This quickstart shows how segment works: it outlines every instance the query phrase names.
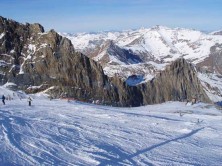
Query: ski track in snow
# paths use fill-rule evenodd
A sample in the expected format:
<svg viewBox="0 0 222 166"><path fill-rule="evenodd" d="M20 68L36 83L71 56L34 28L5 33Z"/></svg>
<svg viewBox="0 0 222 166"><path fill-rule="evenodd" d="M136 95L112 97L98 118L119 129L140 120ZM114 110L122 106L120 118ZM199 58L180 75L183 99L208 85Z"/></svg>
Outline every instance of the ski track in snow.
<svg viewBox="0 0 222 166"><path fill-rule="evenodd" d="M163 104L133 108L120 108L95 105L77 102L69 102L62 100L50 100L36 97L33 102L33 106L29 107L25 99L21 100L17 99L10 101L6 101L6 105L0 105L0 165L102 165L202 165L221 165L222 144L221 140L222 132L222 115L220 111L213 107L205 104L199 104L191 106L185 106L185 103L171 102Z"/></svg>

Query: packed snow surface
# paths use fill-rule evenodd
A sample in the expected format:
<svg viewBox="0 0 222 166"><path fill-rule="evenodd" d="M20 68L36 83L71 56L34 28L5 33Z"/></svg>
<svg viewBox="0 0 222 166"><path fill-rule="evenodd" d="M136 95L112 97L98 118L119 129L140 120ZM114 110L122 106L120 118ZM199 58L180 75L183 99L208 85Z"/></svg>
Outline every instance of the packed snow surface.
<svg viewBox="0 0 222 166"><path fill-rule="evenodd" d="M0 165L106 165L191 165L222 165L222 160L221 156L222 152L222 112L211 105L200 103L189 106L182 102L170 102L162 104L146 106L134 108L118 108L114 107L89 104L75 101L59 100L50 100L45 97L33 95L33 101L30 108L26 99L19 99L18 93L13 94L9 91L1 89L0 95L9 93L14 96L14 100L10 101L6 100L6 105L0 105Z"/></svg>

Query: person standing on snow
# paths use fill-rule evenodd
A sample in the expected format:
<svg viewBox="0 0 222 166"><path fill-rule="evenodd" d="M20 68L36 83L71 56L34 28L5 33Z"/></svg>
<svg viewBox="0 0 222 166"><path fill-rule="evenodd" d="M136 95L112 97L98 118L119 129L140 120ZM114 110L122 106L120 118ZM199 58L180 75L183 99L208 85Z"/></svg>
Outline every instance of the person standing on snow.
<svg viewBox="0 0 222 166"><path fill-rule="evenodd" d="M2 101L5 106L5 97L6 96L2 95Z"/></svg>
<svg viewBox="0 0 222 166"><path fill-rule="evenodd" d="M28 97L28 102L30 107L31 105L31 101L32 101L31 97Z"/></svg>

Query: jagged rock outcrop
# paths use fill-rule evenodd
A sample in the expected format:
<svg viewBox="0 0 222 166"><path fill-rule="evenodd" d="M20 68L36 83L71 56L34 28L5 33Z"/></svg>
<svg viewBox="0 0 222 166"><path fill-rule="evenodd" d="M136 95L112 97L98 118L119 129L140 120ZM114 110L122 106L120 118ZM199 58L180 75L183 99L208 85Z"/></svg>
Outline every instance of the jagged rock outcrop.
<svg viewBox="0 0 222 166"><path fill-rule="evenodd" d="M170 100L179 101L190 100L195 97L202 101L206 102L210 102L210 100L203 89L201 84L199 80L198 79L197 74L194 67L184 59L178 59L170 65L163 71L162 71L152 80L146 84L140 86L142 90L143 88L144 104L155 103L159 103L167 101L172 101Z"/></svg>
<svg viewBox="0 0 222 166"><path fill-rule="evenodd" d="M166 70L160 72L155 78L148 82L135 86L129 86L125 83L116 78L113 80L114 84L118 86L119 101L116 105L124 105L122 106L129 105L136 106L143 105L160 103L168 101L189 101L193 98L198 98L196 99L205 102L211 102L209 98L206 94L199 80L198 79L196 71L193 65L189 63L184 59L179 59L167 66Z"/></svg>
<svg viewBox="0 0 222 166"><path fill-rule="evenodd" d="M38 24L28 24L24 25L11 20L0 17L0 72L1 84L8 82L12 82L16 84L18 89L26 90L26 92L33 93L45 90L54 97L70 97L89 102L94 100L98 100L103 104L118 106L137 106L158 103L171 100L191 99L193 95L202 95L202 100L208 102L209 100L202 88L196 76L195 71L191 64L187 63L183 58L173 63L164 71L160 72L158 76L149 82L136 86L129 86L123 81L117 77L110 78L105 75L101 66L96 62L82 54L75 51L71 41L61 36L53 30L45 33L42 26Z"/></svg>
<svg viewBox="0 0 222 166"><path fill-rule="evenodd" d="M51 90L55 97L73 97L78 99L89 100L97 99L102 100L104 86L112 91L111 85L108 79L104 74L100 65L80 53L75 52L73 46L69 40L60 36L53 30L45 33L42 27L38 24L29 25L31 24L24 25L4 18L1 18L0 26L2 27L0 33L5 34L2 38L1 43L2 44L1 51L1 58L4 63L1 76L2 80L2 84L8 82L14 82L18 87L20 89L26 90L28 92L37 92L48 88L54 86L55 88ZM113 95L108 93L107 100L111 101ZM5 56L9 59L4 59ZM10 44L3 44L8 43Z"/></svg>

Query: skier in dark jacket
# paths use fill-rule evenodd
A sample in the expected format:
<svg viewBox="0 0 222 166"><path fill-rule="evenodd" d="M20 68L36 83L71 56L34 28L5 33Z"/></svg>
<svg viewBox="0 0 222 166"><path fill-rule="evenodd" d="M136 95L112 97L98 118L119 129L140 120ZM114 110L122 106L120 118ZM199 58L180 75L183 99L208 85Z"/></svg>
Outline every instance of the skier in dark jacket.
<svg viewBox="0 0 222 166"><path fill-rule="evenodd" d="M31 97L28 97L28 102L30 107L31 105L31 101L32 101Z"/></svg>
<svg viewBox="0 0 222 166"><path fill-rule="evenodd" d="M2 95L2 101L5 106L5 97L6 96Z"/></svg>

